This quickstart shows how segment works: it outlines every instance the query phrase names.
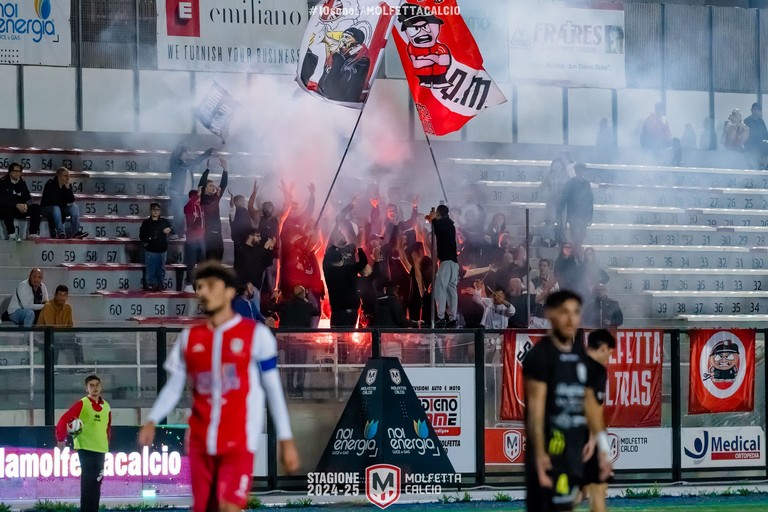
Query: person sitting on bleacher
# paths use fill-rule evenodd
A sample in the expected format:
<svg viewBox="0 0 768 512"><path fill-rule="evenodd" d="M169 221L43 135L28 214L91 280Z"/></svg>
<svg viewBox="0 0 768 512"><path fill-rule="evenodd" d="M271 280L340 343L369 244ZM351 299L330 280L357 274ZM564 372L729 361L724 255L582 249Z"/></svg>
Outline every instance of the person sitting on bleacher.
<svg viewBox="0 0 768 512"><path fill-rule="evenodd" d="M42 270L34 267L31 271L27 280L22 281L17 287L11 298L6 314L3 319L22 327L32 327L37 317L49 299L48 291L43 281L43 274Z"/></svg>
<svg viewBox="0 0 768 512"><path fill-rule="evenodd" d="M216 260L220 261L223 259L224 249L219 205L223 193L227 186L228 177L227 170L227 163L225 159L221 158L220 163L223 169L221 181L218 187L208 177L210 170L207 168L203 174L197 188L200 192L201 204L204 215L205 243L205 252L206 260Z"/></svg>
<svg viewBox="0 0 768 512"><path fill-rule="evenodd" d="M150 204L150 217L144 220L140 228L140 238L145 250L145 291L163 291L166 273L165 267L168 244L168 236L172 231L172 226L166 218L160 216L161 208L159 203L154 202Z"/></svg>
<svg viewBox="0 0 768 512"><path fill-rule="evenodd" d="M598 284L594 289L594 299L585 302L583 318L583 323L584 327L593 328L604 328L608 329L620 327L624 322L623 312L622 311L619 302L608 298L606 286L602 284Z"/></svg>
<svg viewBox="0 0 768 512"><path fill-rule="evenodd" d="M56 177L48 180L44 187L41 202L41 214L49 221L50 235L59 239L70 238L84 239L89 234L81 229L79 222L79 211L71 186L69 169L61 167L56 170ZM64 222L68 217L70 221L70 231L65 231Z"/></svg>
<svg viewBox="0 0 768 512"><path fill-rule="evenodd" d="M53 300L48 301L41 310L36 325L40 327L69 328L74 328L73 311L72 307L68 302L68 287L65 285L60 285L56 287ZM56 333L55 338L53 360L54 365L58 364L60 349L65 346L73 348L73 364L78 365L83 364L83 358L82 345L78 343L73 333Z"/></svg>
<svg viewBox="0 0 768 512"><path fill-rule="evenodd" d="M21 177L23 168L19 163L14 162L9 165L7 174L0 179L0 214L5 225L9 240L20 240L19 235L16 231L14 219L30 218L29 233L29 239L35 239L39 237L40 214L40 206L30 202L31 195L25 182Z"/></svg>

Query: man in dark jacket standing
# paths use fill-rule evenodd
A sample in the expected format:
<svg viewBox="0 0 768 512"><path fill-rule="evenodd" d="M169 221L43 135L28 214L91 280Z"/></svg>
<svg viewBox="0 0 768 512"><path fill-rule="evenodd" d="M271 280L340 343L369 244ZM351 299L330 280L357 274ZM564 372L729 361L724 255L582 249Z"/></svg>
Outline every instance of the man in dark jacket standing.
<svg viewBox="0 0 768 512"><path fill-rule="evenodd" d="M449 208L445 205L440 205L425 218L432 223L433 231L436 240L437 256L439 263L434 285L434 293L436 313L435 328L451 328L457 325L459 267L458 262L456 236L456 230L453 222L449 216Z"/></svg>
<svg viewBox="0 0 768 512"><path fill-rule="evenodd" d="M330 321L331 327L352 327L356 325L360 303L357 284L358 276L368 264L368 259L363 249L358 249L358 262L344 265L343 253L337 246L330 246L324 258L323 267L331 309L331 317Z"/></svg>
<svg viewBox="0 0 768 512"><path fill-rule="evenodd" d="M220 184L217 188L213 181L208 180L210 170L206 169L198 185L204 217L205 241L206 260L216 260L220 261L223 259L224 251L220 213L220 201L223 193L227 186L228 179L227 166L227 162L223 158L219 160L223 170Z"/></svg>
<svg viewBox="0 0 768 512"><path fill-rule="evenodd" d="M583 164L575 164L576 175L567 182L563 190L557 209L558 216L562 218L563 211L567 211L567 221L570 226L571 237L577 251L580 252L583 242L586 237L587 227L592 223L594 208L594 198L590 183L584 176L586 168Z"/></svg>
<svg viewBox="0 0 768 512"><path fill-rule="evenodd" d="M71 188L70 173L66 167L59 167L56 172L56 177L49 180L44 187L41 202L41 215L48 219L51 237L62 238L75 238L82 239L87 237L88 233L82 230L79 223L79 210L75 202L74 194ZM68 217L70 221L70 231L65 231L64 222Z"/></svg>
<svg viewBox="0 0 768 512"><path fill-rule="evenodd" d="M212 147L196 157L189 157L186 143L182 141L174 150L170 157L169 165L171 174L169 186L169 193L171 200L171 213L173 217L173 226L174 232L180 235L185 233L185 219L183 209L187 200L187 193L194 184L194 179L193 174L196 168L214 152Z"/></svg>
<svg viewBox="0 0 768 512"><path fill-rule="evenodd" d="M279 315L279 327L291 329L312 329L313 318L319 317L320 313L318 308L309 301L307 290L301 285L294 287L292 299L277 306L277 311ZM282 339L286 342L285 347L286 380L288 397L299 398L303 397L306 369L303 365L307 364L307 346L300 336L287 335Z"/></svg>
<svg viewBox="0 0 768 512"><path fill-rule="evenodd" d="M20 239L14 223L14 219L30 218L29 233L29 239L35 239L39 237L40 214L40 206L30 202L31 195L25 182L21 177L23 168L19 163L13 162L8 166L8 172L0 181L0 215L5 225L9 241Z"/></svg>
<svg viewBox="0 0 768 512"><path fill-rule="evenodd" d="M161 212L160 204L155 202L150 204L150 217L144 220L140 228L140 238L145 250L145 291L160 291L164 290L166 257L168 246L168 236L172 231L172 226L166 218L160 216Z"/></svg>
<svg viewBox="0 0 768 512"><path fill-rule="evenodd" d="M374 319L374 327L391 328L405 328L418 327L421 321L412 321L407 319L403 304L398 294L397 286L391 282L383 284L382 295L377 299L375 308Z"/></svg>

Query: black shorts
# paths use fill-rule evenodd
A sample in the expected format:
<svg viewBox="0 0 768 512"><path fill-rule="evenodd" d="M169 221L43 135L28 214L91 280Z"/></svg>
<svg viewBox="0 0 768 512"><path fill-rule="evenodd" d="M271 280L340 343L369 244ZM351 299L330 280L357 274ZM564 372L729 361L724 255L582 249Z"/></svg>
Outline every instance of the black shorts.
<svg viewBox="0 0 768 512"><path fill-rule="evenodd" d="M533 460L530 465L526 460L526 511L531 512L571 512L576 505L575 500L579 486L580 478L568 472L558 471L557 464L553 462L553 469L550 473L553 483L553 488L544 488L539 485L538 474Z"/></svg>
<svg viewBox="0 0 768 512"><path fill-rule="evenodd" d="M584 464L584 474L583 476L582 487L593 484L603 484L612 482L613 478L609 477L606 481L600 481L600 472L598 454L597 447L593 456Z"/></svg>

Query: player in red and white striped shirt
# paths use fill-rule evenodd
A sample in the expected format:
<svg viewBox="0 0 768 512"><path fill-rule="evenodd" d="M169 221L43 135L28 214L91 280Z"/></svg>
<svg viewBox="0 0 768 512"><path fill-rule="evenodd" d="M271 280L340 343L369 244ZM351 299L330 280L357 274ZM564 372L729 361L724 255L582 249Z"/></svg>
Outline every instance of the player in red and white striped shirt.
<svg viewBox="0 0 768 512"><path fill-rule="evenodd" d="M275 338L267 327L235 314L230 305L236 293L237 279L233 272L217 263L211 263L198 268L195 278L196 293L208 317L206 323L184 330L165 362L168 379L139 435L139 444L146 446L153 443L156 424L173 411L182 396L188 378L192 389L192 413L189 420L190 434L188 448L191 466L194 512L231 512L241 510L246 504L252 478L253 462L257 447L257 440L264 424L265 396L268 401L280 444L281 461L289 473L296 472L300 463L293 439L285 400L277 366L277 347Z"/></svg>

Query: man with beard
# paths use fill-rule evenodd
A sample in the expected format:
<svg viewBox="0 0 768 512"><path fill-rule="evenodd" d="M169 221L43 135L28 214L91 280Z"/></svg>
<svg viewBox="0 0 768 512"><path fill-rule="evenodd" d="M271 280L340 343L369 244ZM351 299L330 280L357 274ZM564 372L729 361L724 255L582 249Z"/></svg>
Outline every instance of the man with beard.
<svg viewBox="0 0 768 512"><path fill-rule="evenodd" d="M600 480L607 478L612 469L610 461L610 445L604 427L601 408L596 397L594 375L590 376L584 356L575 349L574 342L580 324L582 300L579 296L569 291L561 291L550 295L546 303L546 315L552 326L550 332L527 353L523 362L523 371L525 386L526 433L527 437L526 462L527 511L571 511L584 478L583 450L591 433L595 438L599 454Z"/></svg>
<svg viewBox="0 0 768 512"><path fill-rule="evenodd" d="M192 391L192 410L188 446L192 479L193 511L238 512L245 508L250 490L254 460L258 438L264 423L265 397L268 401L280 446L281 461L290 474L299 468L299 458L294 442L277 364L277 342L268 328L234 313L231 304L236 295L237 279L232 271L215 262L209 262L200 267L195 275L195 290L207 318L206 322L184 330L166 360L167 383L158 396L146 422L139 432L139 445L150 446L155 438L155 425L172 412L183 395L188 376Z"/></svg>
<svg viewBox="0 0 768 512"><path fill-rule="evenodd" d="M327 57L324 71L318 83L318 93L330 100L354 103L359 102L367 79L371 63L365 43L365 33L357 27L350 27L343 32L341 38L338 42L326 37L326 45Z"/></svg>

